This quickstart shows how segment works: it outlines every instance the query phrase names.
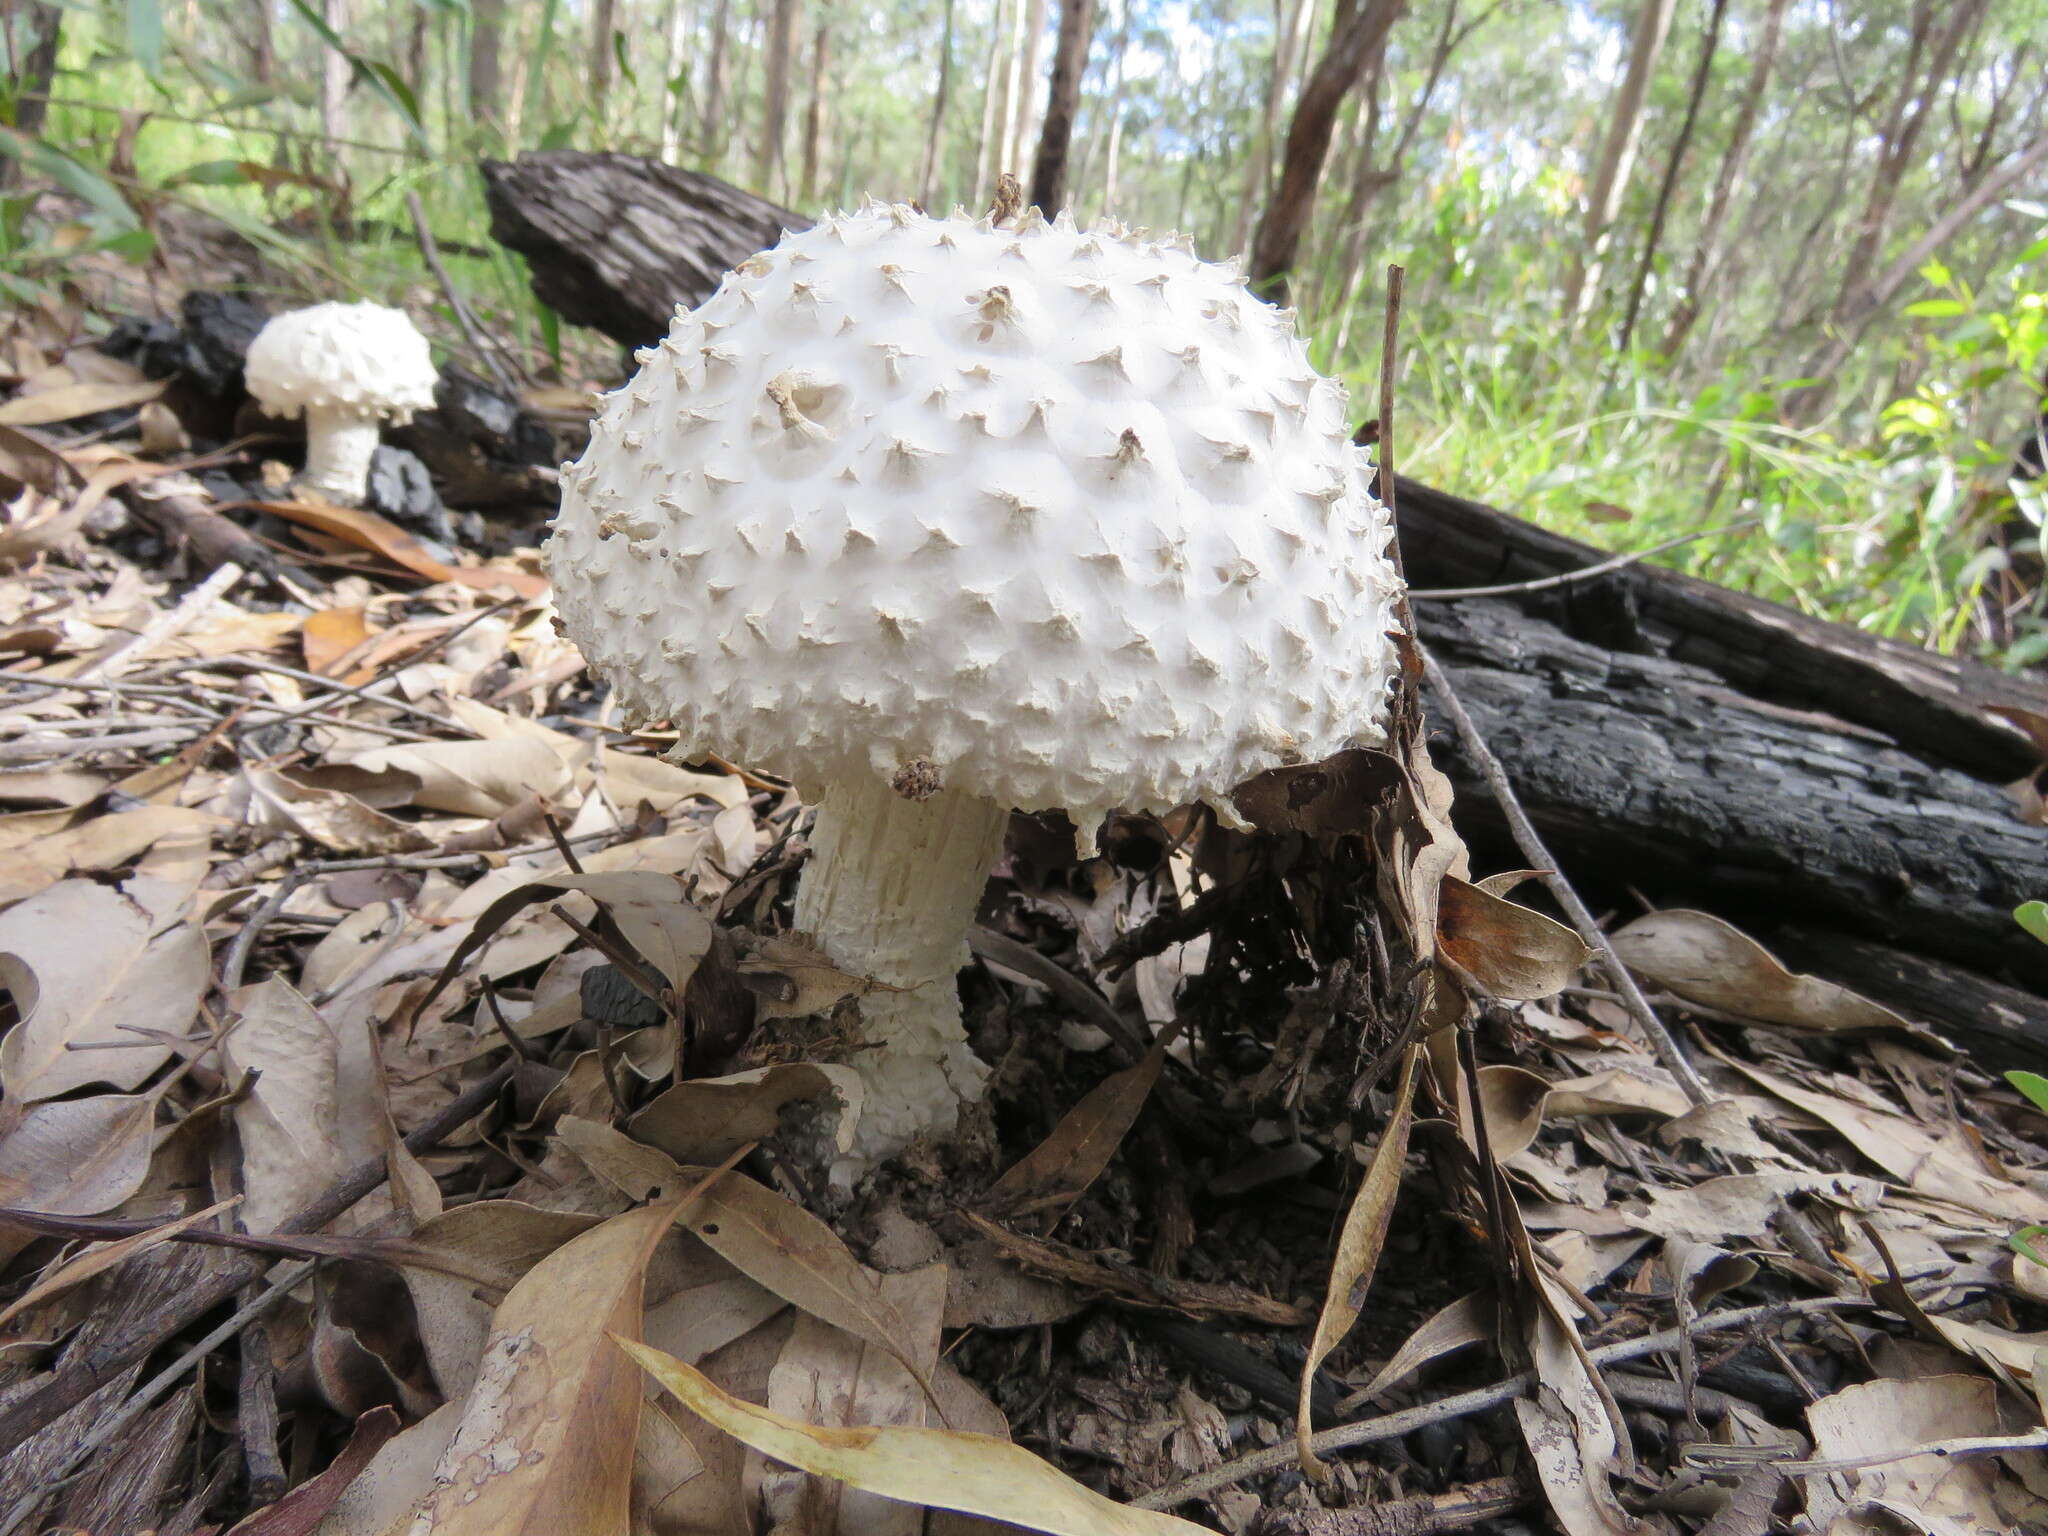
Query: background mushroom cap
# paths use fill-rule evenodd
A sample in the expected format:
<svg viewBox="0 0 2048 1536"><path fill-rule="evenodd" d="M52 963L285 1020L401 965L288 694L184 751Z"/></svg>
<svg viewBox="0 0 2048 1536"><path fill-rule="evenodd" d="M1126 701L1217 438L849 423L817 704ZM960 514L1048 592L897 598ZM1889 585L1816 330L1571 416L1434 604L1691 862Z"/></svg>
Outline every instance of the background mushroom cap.
<svg viewBox="0 0 2048 1536"><path fill-rule="evenodd" d="M1370 492L1368 458L1350 442L1344 390L1313 371L1290 316L1252 297L1233 269L1197 260L1185 241L1025 219L1023 228L928 217L898 204L831 218L743 264L699 310L683 312L628 385L608 396L582 459L564 467L563 500L546 556L568 631L634 714L674 721L685 749L717 750L815 789L850 774L935 770L938 783L1025 809L1064 807L1082 823L1111 808L1155 809L1222 796L1256 771L1382 738L1394 660L1389 518Z"/></svg>
<svg viewBox="0 0 2048 1536"><path fill-rule="evenodd" d="M433 408L437 375L426 340L403 311L367 302L352 304L330 302L276 316L267 322L250 347L245 364L246 386L267 414L294 418L307 409L345 407L403 422L415 411Z"/></svg>

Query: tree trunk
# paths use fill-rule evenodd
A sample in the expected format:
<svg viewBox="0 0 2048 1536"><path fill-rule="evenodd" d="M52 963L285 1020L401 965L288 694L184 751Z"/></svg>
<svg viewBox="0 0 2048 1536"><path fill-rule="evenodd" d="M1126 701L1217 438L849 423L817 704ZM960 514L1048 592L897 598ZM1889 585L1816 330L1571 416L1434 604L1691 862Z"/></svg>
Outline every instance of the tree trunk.
<svg viewBox="0 0 2048 1536"><path fill-rule="evenodd" d="M615 61L613 38L617 28L617 0L592 0L589 75L590 87L600 119L604 117L606 101L611 91Z"/></svg>
<svg viewBox="0 0 2048 1536"><path fill-rule="evenodd" d="M504 123L502 96L501 50L506 0L472 0L468 70L469 109L474 120L502 130Z"/></svg>
<svg viewBox="0 0 2048 1536"><path fill-rule="evenodd" d="M1042 69L1048 5L1047 0L1027 0L1019 72L1019 88L1015 103L1011 139L1013 156L1020 160L1038 140L1042 124L1040 113L1042 100L1039 83Z"/></svg>
<svg viewBox="0 0 2048 1536"><path fill-rule="evenodd" d="M666 29L666 53L664 77L660 94L661 158L670 164L680 159L689 93L680 88L688 67L687 57L692 19L692 7L688 0L669 0Z"/></svg>
<svg viewBox="0 0 2048 1536"><path fill-rule="evenodd" d="M1626 354L1631 344L1651 267L1662 237L1669 210L1710 80L1729 0L1712 0L1710 13L1701 42L1699 56L1680 128L1667 160L1644 245L1637 264L1615 350Z"/></svg>
<svg viewBox="0 0 2048 1536"><path fill-rule="evenodd" d="M1877 160L1844 271L1835 311L1845 313L1876 259L1896 201L1897 192L1965 34L1979 19L1988 0L1916 0L1909 57L1883 131ZM1928 57L1924 75L1917 65L1923 53ZM1936 21L1946 12L1946 25Z"/></svg>
<svg viewBox="0 0 2048 1536"><path fill-rule="evenodd" d="M789 91L789 78L801 0L773 0L765 43L761 140L757 148L754 181L763 196L776 197L783 177L783 151Z"/></svg>
<svg viewBox="0 0 2048 1536"><path fill-rule="evenodd" d="M1050 217L1065 204L1067 164L1080 90L1092 30L1093 0L1061 0L1059 31L1048 98L1030 186L1030 200Z"/></svg>
<svg viewBox="0 0 2048 1536"><path fill-rule="evenodd" d="M27 137L39 136L47 109L46 97L53 82L61 40L63 8L45 0L35 0L30 5L8 7L0 21L5 29L6 61L14 78L11 83L15 99L11 126ZM21 170L18 156L0 156L0 188L19 184Z"/></svg>
<svg viewBox="0 0 2048 1536"><path fill-rule="evenodd" d="M983 208L995 174L1000 174L1005 167L991 164L1000 150L999 140L1002 135L996 115L1001 95L1001 77L1005 66L1004 51L1011 8L1022 0L996 0L991 26L982 108L982 119L977 146L976 167L971 199L974 208Z"/></svg>
<svg viewBox="0 0 2048 1536"><path fill-rule="evenodd" d="M827 84L829 76L831 14L829 0L824 0L815 29L811 54L811 75L804 136L799 203L806 208L815 207L820 149L827 116Z"/></svg>
<svg viewBox="0 0 2048 1536"><path fill-rule="evenodd" d="M1241 252L1249 249L1254 209L1261 205L1270 190L1272 151L1278 129L1280 113L1291 81L1298 71L1297 56L1304 42L1316 0L1275 0L1275 26L1274 49L1268 76L1268 88L1239 195L1236 222L1230 249Z"/></svg>
<svg viewBox="0 0 2048 1536"><path fill-rule="evenodd" d="M342 51L323 42L320 59L319 106L321 131L329 157L337 164L341 161L340 141L349 137L347 93L351 82L351 67ZM349 34L350 20L348 0L320 0L321 21L337 36L346 39Z"/></svg>
<svg viewBox="0 0 2048 1536"><path fill-rule="evenodd" d="M1628 65L1616 95L1596 173L1587 200L1581 246L1574 256L1565 281L1564 308L1567 318L1574 321L1589 308L1598 292L1601 266L1611 229L1619 212L1637 151L1649 90L1672 20L1677 0L1643 0L1631 32Z"/></svg>
<svg viewBox="0 0 2048 1536"><path fill-rule="evenodd" d="M264 3L251 6L248 22L249 66L251 82L257 86L268 87L273 84L276 69L274 36L269 4Z"/></svg>
<svg viewBox="0 0 2048 1536"><path fill-rule="evenodd" d="M991 170L992 177L999 179L1005 173L1016 174L1021 151L1015 137L1022 84L1021 69L1025 40L1025 25L1028 0L1014 0L1009 12L1010 27L1001 77L1001 92L997 106L997 145Z"/></svg>
<svg viewBox="0 0 2048 1536"><path fill-rule="evenodd" d="M1743 173L1769 79L1774 68L1782 32L1782 19L1791 0L1770 0L1744 89L1706 213L1696 235L1693 250L1679 289L1678 303L1660 348L1666 359L1674 358L1697 319L1704 298L1707 268L1729 210L1733 193Z"/></svg>
<svg viewBox="0 0 2048 1536"><path fill-rule="evenodd" d="M917 182L917 200L928 209L933 201L939 164L939 151L951 81L954 39L955 0L945 0L938 73Z"/></svg>
<svg viewBox="0 0 2048 1536"><path fill-rule="evenodd" d="M1406 0L1339 0L1328 43L1299 96L1287 138L1279 185L1260 222L1252 250L1249 279L1255 288L1278 301L1286 294L1287 281L1312 215L1315 196L1342 101L1362 75L1375 50L1382 47L1395 20L1406 10Z"/></svg>
<svg viewBox="0 0 2048 1536"><path fill-rule="evenodd" d="M724 116L726 107L731 0L718 0L713 20L710 53L707 65L704 103L699 152L708 161L716 165L722 158L726 139Z"/></svg>
<svg viewBox="0 0 2048 1536"><path fill-rule="evenodd" d="M1106 106L1108 129L1106 136L1101 211L1106 216L1115 216L1126 82L1126 58L1129 44L1132 0L1122 0L1114 49L1112 80Z"/></svg>

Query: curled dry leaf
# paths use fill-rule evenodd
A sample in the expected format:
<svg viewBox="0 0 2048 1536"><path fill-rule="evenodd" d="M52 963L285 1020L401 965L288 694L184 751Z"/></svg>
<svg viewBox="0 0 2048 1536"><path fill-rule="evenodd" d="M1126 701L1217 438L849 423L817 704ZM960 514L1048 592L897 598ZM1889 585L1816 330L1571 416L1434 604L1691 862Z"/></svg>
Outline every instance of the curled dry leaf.
<svg viewBox="0 0 2048 1536"><path fill-rule="evenodd" d="M453 567L434 557L416 537L374 512L308 500L255 502L261 510L378 555L402 569L432 581L453 581L487 590L499 588L528 599L546 593L547 582L533 573L504 568Z"/></svg>
<svg viewBox="0 0 2048 1536"><path fill-rule="evenodd" d="M1435 1359L1492 1338L1497 1308L1491 1295L1476 1291L1440 1309L1415 1330L1365 1388L1365 1395L1374 1398Z"/></svg>
<svg viewBox="0 0 2048 1536"><path fill-rule="evenodd" d="M400 744L354 753L349 766L372 773L399 772L417 781L411 802L421 807L461 815L495 818L536 792L549 800L565 795L574 784L570 765L546 743L520 738L497 741L442 741Z"/></svg>
<svg viewBox="0 0 2048 1536"><path fill-rule="evenodd" d="M278 1500L234 1525L228 1536L306 1536L316 1529L355 1480L399 1432L402 1423L396 1410L388 1405L375 1408L358 1417L347 1443L323 1471L292 1489Z"/></svg>
<svg viewBox="0 0 2048 1536"><path fill-rule="evenodd" d="M1476 981L1491 996L1512 1001L1535 1001L1559 993L1588 961L1592 953L1572 929L1455 876L1445 874L1437 903L1436 945L1438 953Z"/></svg>
<svg viewBox="0 0 2048 1536"><path fill-rule="evenodd" d="M501 1304L459 1424L437 1463L433 1488L421 1502L410 1528L414 1536L577 1536L627 1530L633 1457L642 1401L641 1383L608 1340L640 1332L645 1267L681 1204L681 1195L613 1218L562 1246L527 1273Z"/></svg>
<svg viewBox="0 0 2048 1536"><path fill-rule="evenodd" d="M1939 1375L1913 1379L1865 1382L1848 1387L1810 1404L1806 1412L1816 1459L1826 1461L1870 1460L1872 1465L1836 1474L1805 1477L1807 1508L1815 1530L1838 1531L1906 1529L1953 1536L2013 1529L2013 1523L1998 1499L1999 1466L1995 1459L1903 1454L1937 1441L2004 1434L1994 1383L1982 1377Z"/></svg>
<svg viewBox="0 0 2048 1536"><path fill-rule="evenodd" d="M1767 950L1727 922L1704 912L1677 909L1650 913L1614 933L1611 941L1619 957L1637 974L1688 1001L1742 1017L1792 1028L1820 1031L1912 1028L1903 1017L1849 990L1816 977L1791 972Z"/></svg>
<svg viewBox="0 0 2048 1536"><path fill-rule="evenodd" d="M357 1161L375 1151L373 1103L344 1100L343 1045L325 1019L284 978L274 976L259 984L238 989L231 1001L241 1019L221 1047L231 1073L248 1084L232 1111L241 1147L246 1204L242 1214L248 1231L267 1232L316 1196ZM354 1054L358 1068L368 1068L367 1036ZM348 1075L367 1084L366 1069Z"/></svg>
<svg viewBox="0 0 2048 1536"><path fill-rule="evenodd" d="M209 951L205 938L190 920L190 898L158 885L135 881L133 894L84 880L67 880L0 913L0 985L13 995L21 1020L0 1043L0 1086L12 1104L29 1104L101 1083L124 1089L138 1087L164 1064L191 1025L208 982ZM129 819L115 815L92 825Z"/></svg>
<svg viewBox="0 0 2048 1536"><path fill-rule="evenodd" d="M721 1077L676 1082L633 1115L627 1126L632 1138L659 1149L679 1162L717 1163L744 1143L768 1140L779 1131L784 1108L795 1103L836 1099L840 1106L835 1143L842 1154L850 1149L864 1094L858 1074L850 1067L804 1063L785 1063Z"/></svg>
<svg viewBox="0 0 2048 1536"><path fill-rule="evenodd" d="M861 996L881 984L838 969L816 946L794 935L744 937L746 948L735 969L740 981L756 998L756 1018L763 1021L828 1013L842 1001Z"/></svg>
<svg viewBox="0 0 2048 1536"><path fill-rule="evenodd" d="M250 795L249 821L252 826L296 831L330 852L348 855L378 855L417 852L434 846L432 841L416 827L386 815L343 791L303 783L277 770L249 767L242 773Z"/></svg>
<svg viewBox="0 0 2048 1536"><path fill-rule="evenodd" d="M768 1456L815 1475L832 1478L859 1489L927 1508L954 1510L1062 1536L1209 1536L1201 1527L1169 1515L1119 1505L1077 1483L1026 1450L996 1437L947 1430L893 1426L830 1428L803 1423L727 1394L696 1369L623 1337L617 1344L688 1408L719 1429Z"/></svg>
<svg viewBox="0 0 2048 1536"><path fill-rule="evenodd" d="M133 408L160 398L168 386L164 380L132 382L90 381L71 383L27 393L0 405L0 425L17 428L50 425L101 412Z"/></svg>
<svg viewBox="0 0 2048 1536"><path fill-rule="evenodd" d="M1380 1257L1402 1181L1413 1114L1413 1096L1423 1053L1418 1045L1408 1047L1393 1110L1342 1227L1324 1302L1302 1369L1297 1414L1297 1455L1304 1471L1320 1482L1332 1475L1311 1449L1313 1428L1311 1408L1316 1375L1322 1363L1359 1318Z"/></svg>
<svg viewBox="0 0 2048 1536"><path fill-rule="evenodd" d="M147 1176L156 1139L154 1128L158 1094L107 1095L32 1104L0 1134L0 1204L60 1215L93 1215L110 1210L138 1192ZM18 1228L0 1227L0 1263L15 1255L32 1240L32 1235Z"/></svg>
<svg viewBox="0 0 2048 1536"><path fill-rule="evenodd" d="M1168 1052L1182 1031L1178 1020L1159 1035L1140 1062L1103 1080L1066 1113L1044 1140L1010 1168L987 1191L981 1203L996 1214L1061 1215L1096 1181L1135 1122L1162 1070Z"/></svg>

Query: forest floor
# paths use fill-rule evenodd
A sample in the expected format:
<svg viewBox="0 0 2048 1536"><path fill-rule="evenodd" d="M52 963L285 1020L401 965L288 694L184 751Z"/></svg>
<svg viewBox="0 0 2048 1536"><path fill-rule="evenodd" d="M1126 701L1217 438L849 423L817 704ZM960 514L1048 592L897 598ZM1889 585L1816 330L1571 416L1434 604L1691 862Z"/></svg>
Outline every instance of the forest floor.
<svg viewBox="0 0 2048 1536"><path fill-rule="evenodd" d="M1706 913L1651 913L1612 936L1649 998L1570 930L1475 880L1415 719L1393 748L1254 780L1241 834L1201 817L1115 820L1100 857L1078 861L1058 820L1017 818L962 981L973 1040L995 1077L953 1142L918 1145L851 1189L830 1175L860 1107L850 1060L862 987L787 932L807 813L787 785L716 760L671 764L660 729L625 730L556 628L534 549L549 473L506 432L434 415L510 493L494 507L410 522L288 494L289 439L248 433L232 393L110 355L81 310L16 324L0 421L0 1010L0 1238L7 1264L0 1362L0 1536L38 1529L364 1533L541 1530L913 1532L993 1519L1059 1533L1229 1529L1415 1533L1548 1514L1573 1536L1659 1530L2048 1530L2048 1269L2008 1243L2048 1209L2048 1119L1924 1029L1776 962ZM577 396L558 390L526 402L549 451L577 452ZM670 1359L644 1374L608 1335L639 1339Z"/></svg>

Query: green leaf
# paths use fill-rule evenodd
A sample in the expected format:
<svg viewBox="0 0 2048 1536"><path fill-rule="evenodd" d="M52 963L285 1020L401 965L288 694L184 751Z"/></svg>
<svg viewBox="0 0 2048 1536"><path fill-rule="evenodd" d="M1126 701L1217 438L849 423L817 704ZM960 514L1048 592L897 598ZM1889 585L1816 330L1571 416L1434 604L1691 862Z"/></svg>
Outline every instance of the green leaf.
<svg viewBox="0 0 2048 1536"><path fill-rule="evenodd" d="M0 154L13 155L28 167L94 207L117 229L139 229L140 219L121 191L100 173L41 140L23 135L10 128L0 128Z"/></svg>
<svg viewBox="0 0 2048 1536"><path fill-rule="evenodd" d="M1959 299L1942 298L1919 301L1908 305L1900 312L1905 316L1919 318L1934 318L1951 317L1967 313L1969 307Z"/></svg>
<svg viewBox="0 0 2048 1536"><path fill-rule="evenodd" d="M243 161L232 159L196 163L168 177L162 185L169 187L181 185L220 186L243 185L249 178Z"/></svg>
<svg viewBox="0 0 2048 1536"><path fill-rule="evenodd" d="M2036 1073L2020 1070L2013 1070L2004 1074L2008 1082L2044 1114L2048 1114L2048 1078Z"/></svg>
<svg viewBox="0 0 2048 1536"><path fill-rule="evenodd" d="M2024 903L2014 911L2015 921L2027 932L2041 942L2048 943L2048 902L2036 900Z"/></svg>
<svg viewBox="0 0 2048 1536"><path fill-rule="evenodd" d="M150 77L155 78L161 70L164 41L164 29L161 0L127 0L126 12L127 36L130 53Z"/></svg>
<svg viewBox="0 0 2048 1536"><path fill-rule="evenodd" d="M2048 1226L2035 1224L2024 1228L2009 1237L2009 1244L2015 1251L2036 1263L2048 1266L2048 1257L2030 1245L2048 1233Z"/></svg>
<svg viewBox="0 0 2048 1536"><path fill-rule="evenodd" d="M293 9L304 23L348 62L357 79L368 85L396 111L419 149L431 156L432 150L411 91L388 65L370 61L350 51L336 33L305 0L290 0Z"/></svg>

